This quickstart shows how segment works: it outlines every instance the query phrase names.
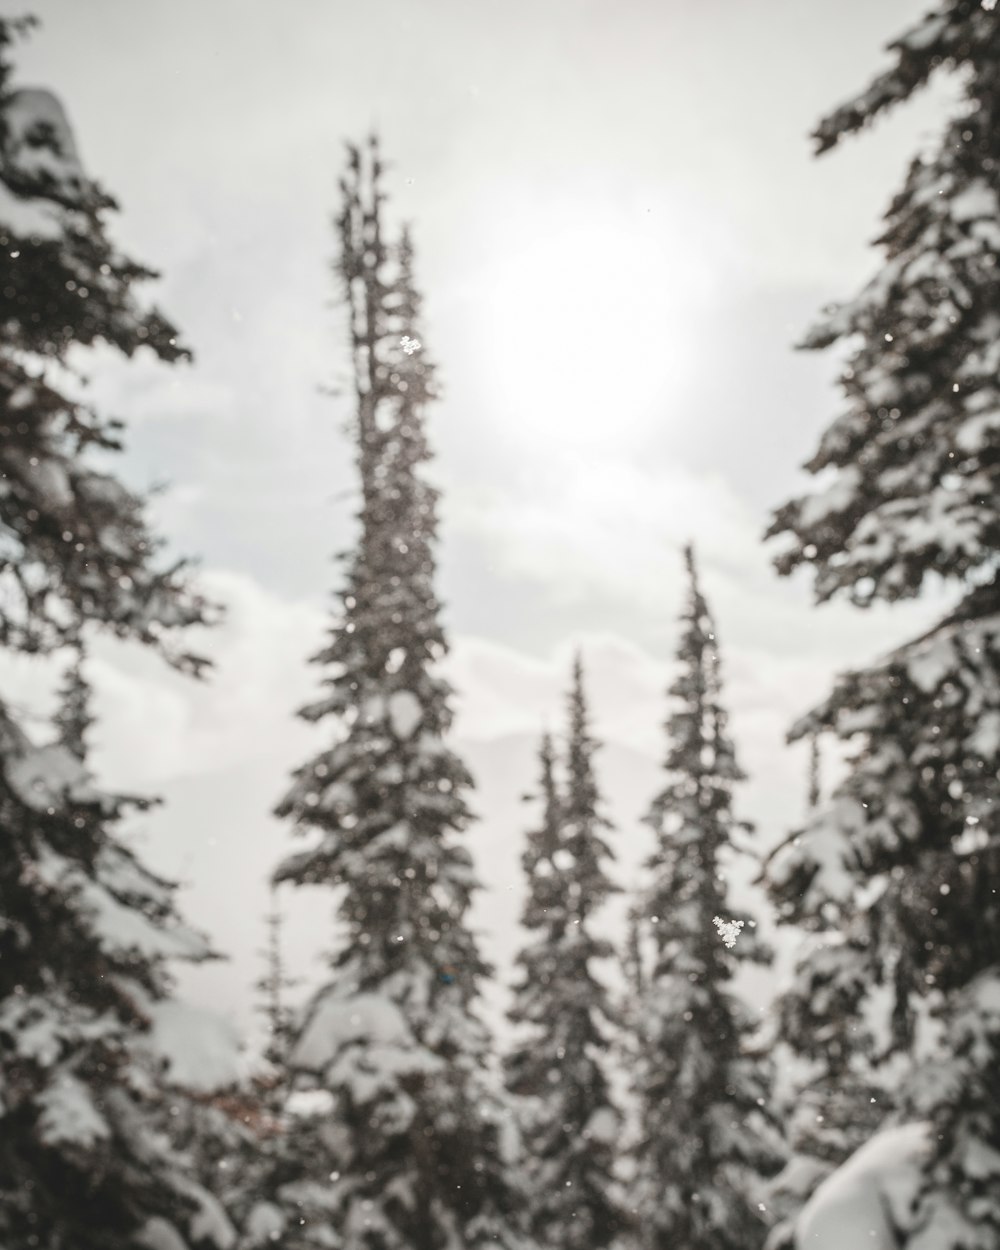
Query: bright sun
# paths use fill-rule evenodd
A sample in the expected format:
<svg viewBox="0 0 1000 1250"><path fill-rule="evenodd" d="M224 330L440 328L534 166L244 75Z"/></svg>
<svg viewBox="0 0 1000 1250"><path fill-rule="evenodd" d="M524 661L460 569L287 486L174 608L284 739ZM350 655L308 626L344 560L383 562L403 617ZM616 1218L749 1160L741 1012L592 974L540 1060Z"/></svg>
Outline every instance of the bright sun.
<svg viewBox="0 0 1000 1250"><path fill-rule="evenodd" d="M483 285L487 374L493 393L491 406L514 438L543 444L562 443L592 447L634 445L657 423L678 416L670 412L700 360L708 358L709 346L699 343L692 314L704 304L713 284L709 267L697 261L684 232L675 228L665 233L663 219L622 212L620 220L579 221L580 213L565 212L566 228L545 230L526 242L507 239L506 258Z"/></svg>

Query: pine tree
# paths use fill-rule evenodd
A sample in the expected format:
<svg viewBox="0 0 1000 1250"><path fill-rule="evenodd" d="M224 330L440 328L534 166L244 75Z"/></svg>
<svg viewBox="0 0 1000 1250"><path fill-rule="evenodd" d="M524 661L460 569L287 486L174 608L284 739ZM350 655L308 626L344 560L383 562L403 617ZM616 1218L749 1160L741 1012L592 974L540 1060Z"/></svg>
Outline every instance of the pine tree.
<svg viewBox="0 0 1000 1250"><path fill-rule="evenodd" d="M874 1064L878 1057L872 1023L863 1010L868 986L850 975L858 970L857 950L845 940L841 928L828 922L837 913L834 899L821 910L820 925L808 934L790 985L778 999L779 1034L812 1069L797 1091L797 1105L789 1120L791 1146L826 1170L839 1163L868 1139L890 1106L888 1090L878 1079ZM811 735L808 808L810 819L820 806L819 762L820 746L818 735Z"/></svg>
<svg viewBox="0 0 1000 1250"><path fill-rule="evenodd" d="M542 738L539 750L539 793L526 795L526 801L541 800L540 824L528 833L521 863L528 889L520 923L535 937L519 951L516 962L520 976L514 987L514 1002L509 1014L515 1026L530 1025L536 1031L551 1024L549 993L557 982L556 951L560 936L568 926L566 899L558 867L560 846L561 804L555 777L555 751L551 735L547 731ZM533 1035L511 1050L505 1059L507 1087L517 1097L538 1098L547 1090L551 1073L557 1074L553 1061L554 1051L543 1053Z"/></svg>
<svg viewBox="0 0 1000 1250"><path fill-rule="evenodd" d="M187 358L174 329L160 314L142 309L136 302L133 286L157 275L120 254L106 235L104 217L116 203L82 171L66 117L58 100L46 90L11 88L8 48L16 30L6 18L0 25L0 289L0 446L5 537L0 559L5 595L0 625L0 645L41 654L76 639L81 621L98 622L116 633L163 650L177 666L197 672L204 661L169 647L176 627L203 622L208 606L187 584L183 563L163 568L154 558L160 543L145 525L142 500L87 460L88 453L120 450L120 421L104 419L74 396L66 361L69 350L105 344L130 357L145 346L167 363Z"/></svg>
<svg viewBox="0 0 1000 1250"><path fill-rule="evenodd" d="M73 647L70 662L67 666L59 693L59 702L54 721L59 741L76 759L85 760L87 753L87 734L94 721L91 709L91 689L83 673L85 650L81 641Z"/></svg>
<svg viewBox="0 0 1000 1250"><path fill-rule="evenodd" d="M183 925L176 911L173 886L146 869L120 838L121 819L147 804L100 793L86 765L87 691L76 662L64 688L55 741L39 746L29 739L0 702L0 1223L0 1245L53 1250L123 1250L145 1236L174 1237L172 1244L228 1246L233 1233L217 1201L191 1178L187 1161L164 1136L170 1098L145 1039L150 1018L171 992L168 959L202 959L210 953L203 939ZM80 643L81 624L155 647L183 669L198 671L203 662L171 647L175 628L205 621L208 606L186 583L183 567L162 568L139 499L91 457L118 448L118 428L76 399L74 376L82 348L105 343L129 357L144 345L166 362L185 357L168 322L137 304L132 287L152 274L117 251L104 230L113 202L82 170L64 112L51 92L13 88L10 48L27 24L0 18L0 596L0 647L43 656Z"/></svg>
<svg viewBox="0 0 1000 1250"><path fill-rule="evenodd" d="M641 1029L636 1087L640 1119L634 1203L642 1242L652 1250L743 1250L763 1242L765 1227L758 1208L762 1177L779 1165L779 1144L766 1114L770 1088L768 1063L753 1052L753 1021L730 984L741 961L767 959L750 916L734 912L728 901L723 871L741 826L732 812L732 790L741 779L721 700L721 681L715 628L697 577L691 548L685 554L690 585L678 657L680 671L669 692L673 703L667 723L666 783L646 817L657 838L643 898L643 946L653 951L638 1014Z"/></svg>
<svg viewBox="0 0 1000 1250"><path fill-rule="evenodd" d="M822 793L821 784L821 743L818 735L812 735L809 744L809 765L807 802L809 811L814 811L819 805Z"/></svg>
<svg viewBox="0 0 1000 1250"><path fill-rule="evenodd" d="M332 742L299 770L279 810L311 844L279 867L277 879L332 887L338 899L339 938L326 983L314 994L292 1041L291 1062L300 1077L328 1095L330 1110L302 1128L301 1176L278 1195L293 1217L284 1245L434 1250L447 1246L515 1245L515 1214L500 1152L500 1111L487 1074L491 1041L476 1013L480 986L488 971L466 919L476 882L470 854L458 839L471 820L466 800L470 775L445 740L451 723L450 689L436 669L447 648L434 587L437 496L421 472L430 455L424 432L425 407L434 394L432 367L418 337L418 306L407 239L392 247L384 237L380 162L374 141L369 154L351 148L340 229L340 273L349 306L357 405L356 443L361 486L358 547L347 556L339 613L318 662L327 670L325 698L302 714L328 724Z"/></svg>
<svg viewBox="0 0 1000 1250"><path fill-rule="evenodd" d="M825 118L815 134L823 152L908 98L943 67L956 72L962 92L936 140L914 159L888 210L881 236L882 268L855 300L834 309L806 339L806 348L851 345L840 379L847 403L807 467L826 476L826 488L784 505L771 528L786 539L778 564L782 573L810 564L819 601L842 594L858 605L916 597L929 581L951 583L959 600L937 627L871 666L841 678L828 699L793 730L794 734L832 733L849 746L849 774L770 869L774 895L789 922L840 930L843 955L827 996L880 993L889 999L887 1056L911 1065L902 1111L930 1122L932 1151L907 1237L934 1250L994 1250L1000 1243L1000 944L998 782L1000 759L1000 497L998 332L1000 328L1000 92L1000 12L979 0L947 0L891 46L895 63L860 95ZM941 1035L929 1066L912 1063L928 1009L938 1015Z"/></svg>
<svg viewBox="0 0 1000 1250"><path fill-rule="evenodd" d="M563 797L556 792L552 743L546 734L540 751L542 812L540 826L530 833L523 861L529 889L522 920L532 937L518 957L519 975L510 1019L526 1031L507 1063L508 1088L516 1095L527 1095L524 1130L530 1234L537 1244L596 1249L611 1245L626 1227L614 1172L622 1118L611 1097L609 1059L616 1021L609 994L593 965L614 955L612 944L596 935L594 917L614 888L604 866L613 857L603 834L611 827L603 815L592 760L597 745L589 731L581 662L577 656L571 688L566 788Z"/></svg>
<svg viewBox="0 0 1000 1250"><path fill-rule="evenodd" d="M781 1108L789 1157L783 1171L769 1184L767 1205L779 1224L768 1244L770 1250L794 1245L796 1217L819 1183L871 1136L891 1105L885 1082L877 1079L875 1035L864 1010L867 986L849 973L858 968L857 951L844 941L843 933L832 920L837 908L829 899L806 934L789 983L778 997L775 1011L779 1063L787 1063L796 1074ZM814 733L810 738L806 819L811 819L821 804L819 737ZM773 851L771 860L787 854L787 842ZM788 841L793 842L802 835L798 830Z"/></svg>
<svg viewBox="0 0 1000 1250"><path fill-rule="evenodd" d="M286 971L281 945L283 919L279 904L277 885L271 884L269 908L265 917L266 945L262 953L265 960L265 968L255 987L261 996L259 1011L266 1021L268 1041L264 1056L274 1070L276 1089L280 1087L287 1057L287 1048L292 1026L292 1016L285 995L297 982Z"/></svg>
<svg viewBox="0 0 1000 1250"><path fill-rule="evenodd" d="M235 1243L243 1250L281 1244L289 1222L288 1213L273 1199L276 1192L299 1175L297 1158L307 1147L308 1136L300 1139L294 1117L289 1114L289 1070L287 1062L292 1017L284 992L297 982L286 974L281 945L282 915L274 885L266 918L265 972L254 985L260 996L258 1007L267 1024L267 1042L261 1065L226 1087L209 1089L170 1107L176 1134L186 1149L192 1175L219 1197L237 1231Z"/></svg>
<svg viewBox="0 0 1000 1250"><path fill-rule="evenodd" d="M258 1010L268 1027L262 1063L239 1094L239 1125L236 1134L230 1131L228 1145L235 1175L231 1191L227 1196L227 1207L241 1230L242 1245L248 1248L267 1245L280 1238L288 1223L288 1213L274 1200L276 1193L300 1174L298 1159L305 1146L287 1109L291 1092L290 1047L294 1032L292 1012L285 995L297 982L286 971L281 942L283 919L276 885L271 884L269 909L265 916L266 942L263 952L265 968L255 987L259 995Z"/></svg>

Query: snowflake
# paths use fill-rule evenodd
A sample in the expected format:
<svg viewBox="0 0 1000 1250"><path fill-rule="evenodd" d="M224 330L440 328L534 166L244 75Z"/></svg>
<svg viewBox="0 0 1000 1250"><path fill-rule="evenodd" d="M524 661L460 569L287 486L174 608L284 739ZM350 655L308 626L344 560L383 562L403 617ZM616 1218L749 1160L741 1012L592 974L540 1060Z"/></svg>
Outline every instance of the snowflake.
<svg viewBox="0 0 1000 1250"><path fill-rule="evenodd" d="M423 346L419 339L403 336L400 341L400 344L407 355L411 355Z"/></svg>
<svg viewBox="0 0 1000 1250"><path fill-rule="evenodd" d="M744 924L743 920L725 920L716 915L713 920L719 934L727 948L733 948Z"/></svg>

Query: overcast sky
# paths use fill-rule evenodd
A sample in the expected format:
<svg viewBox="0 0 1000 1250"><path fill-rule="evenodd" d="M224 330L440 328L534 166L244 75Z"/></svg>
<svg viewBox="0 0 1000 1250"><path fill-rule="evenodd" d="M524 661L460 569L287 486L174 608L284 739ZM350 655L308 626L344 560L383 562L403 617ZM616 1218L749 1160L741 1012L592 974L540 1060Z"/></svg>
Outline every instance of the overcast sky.
<svg viewBox="0 0 1000 1250"><path fill-rule="evenodd" d="M788 725L845 665L871 657L911 629L920 609L863 613L836 605L814 611L806 582L779 582L761 540L769 512L805 481L798 468L839 406L832 360L791 350L820 307L853 292L877 263L868 243L906 163L941 114L940 90L836 154L813 160L807 134L821 115L865 83L886 59L881 47L924 11L918 0L510 0L500 6L463 0L176 0L165 6L118 0L46 0L35 5L44 26L18 53L20 83L52 87L67 105L87 169L121 200L114 237L164 274L154 293L196 353L193 367L169 369L102 358L92 363L94 393L131 425L126 470L134 484L170 483L155 509L173 548L201 556L209 585L230 607L228 623L207 644L219 666L211 686L193 689L148 659L108 645L91 662L102 714L96 762L112 783L156 788L169 802L138 834L152 860L188 881L187 909L234 959L190 982L189 990L247 1017L267 871L290 843L268 812L316 735L291 717L319 677L303 663L320 638L336 573L329 556L349 541L352 479L344 403L320 392L345 377L344 333L330 268L342 144L377 128L390 163L391 212L412 222L426 315L425 341L447 388L429 421L444 498L441 573L459 702L458 738L481 782L474 847L492 887L476 908L491 953L505 963L514 942L521 812L516 801L533 780L532 744L544 717L557 724L571 649L582 645L604 752L601 772L619 822L623 880L646 847L635 821L655 789L666 684L683 594L679 544L694 539L719 627L738 744L750 778L742 806L770 842L802 811L802 757L781 744ZM326 940L328 901L290 899L292 952L300 960ZM8 680L25 692L34 680L21 664Z"/></svg>

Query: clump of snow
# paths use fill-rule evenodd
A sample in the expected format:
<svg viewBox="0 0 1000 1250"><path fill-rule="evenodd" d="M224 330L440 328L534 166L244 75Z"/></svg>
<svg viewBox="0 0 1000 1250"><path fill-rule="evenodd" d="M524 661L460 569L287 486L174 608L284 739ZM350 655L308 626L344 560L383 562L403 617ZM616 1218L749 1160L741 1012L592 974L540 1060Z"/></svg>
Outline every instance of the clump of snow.
<svg viewBox="0 0 1000 1250"><path fill-rule="evenodd" d="M334 1102L332 1094L325 1088L292 1090L288 1096L285 1108L290 1116L308 1119L327 1115L333 1110Z"/></svg>
<svg viewBox="0 0 1000 1250"><path fill-rule="evenodd" d="M188 1226L189 1238L191 1245L207 1243L221 1250L228 1250L237 1243L236 1232L219 1200L200 1184L179 1173L173 1177L173 1182L179 1194L190 1200L195 1209Z"/></svg>
<svg viewBox="0 0 1000 1250"><path fill-rule="evenodd" d="M913 1123L886 1129L876 1134L820 1185L795 1222L795 1244L798 1250L843 1250L847 1247L865 1246L867 1250L900 1250L895 1229L905 1229L912 1218L913 1203L921 1186L923 1165L929 1149L930 1133L927 1123Z"/></svg>
<svg viewBox="0 0 1000 1250"><path fill-rule="evenodd" d="M27 199L15 196L0 179L0 231L22 238L45 240L57 239L62 235L63 230L58 209L47 201L36 199Z"/></svg>
<svg viewBox="0 0 1000 1250"><path fill-rule="evenodd" d="M980 218L995 220L1000 214L1000 209L996 191L981 178L975 178L958 194L951 197L951 214L954 220L960 222L967 222Z"/></svg>
<svg viewBox="0 0 1000 1250"><path fill-rule="evenodd" d="M94 933L106 950L119 954L139 953L144 959L173 958L196 961L209 957L211 951L202 935L178 922L175 917L156 919L149 916L130 902L123 902L99 880L87 875L83 866L43 847L32 866L33 873L40 881L72 897Z"/></svg>
<svg viewBox="0 0 1000 1250"><path fill-rule="evenodd" d="M907 669L911 678L920 689L926 693L931 693L955 670L956 660L953 638L948 634L937 637L928 642L912 648L907 656Z"/></svg>
<svg viewBox="0 0 1000 1250"><path fill-rule="evenodd" d="M252 1209L246 1221L245 1232L249 1245L254 1246L264 1245L278 1239L284 1230L286 1222L282 1209L272 1203L264 1201L256 1204Z"/></svg>
<svg viewBox="0 0 1000 1250"><path fill-rule="evenodd" d="M199 1202L199 1209L191 1220L189 1229L191 1239L195 1244L206 1241L222 1250L229 1250L236 1242L236 1233L220 1202L206 1190L199 1187L196 1196Z"/></svg>
<svg viewBox="0 0 1000 1250"><path fill-rule="evenodd" d="M948 20L947 16L931 14L922 19L920 23L903 36L899 42L916 51L927 47L937 40L941 38L947 29Z"/></svg>
<svg viewBox="0 0 1000 1250"><path fill-rule="evenodd" d="M857 884L850 868L857 858L853 842L861 836L867 814L857 799L849 795L840 795L824 808L817 812L800 835L778 847L770 858L767 871L769 880L779 887L793 879L796 874L805 870L809 875L809 882L801 904L803 908L814 910L826 901L843 902L852 898Z"/></svg>
<svg viewBox="0 0 1000 1250"><path fill-rule="evenodd" d="M136 1236L136 1243L145 1250L189 1250L187 1244L171 1223L162 1217L155 1216L148 1221Z"/></svg>
<svg viewBox="0 0 1000 1250"><path fill-rule="evenodd" d="M422 709L419 701L414 693L408 690L393 691L389 698L389 717L394 734L400 738L408 738L412 735L422 718Z"/></svg>
<svg viewBox="0 0 1000 1250"><path fill-rule="evenodd" d="M322 1074L331 1085L349 1087L356 1104L365 1102L387 1087L396 1087L402 1078L412 1074L440 1075L441 1062L429 1048L420 1044L399 1006L388 997L371 993L361 993L346 997L331 993L323 996L314 1008L292 1056L293 1065L301 1069Z"/></svg>
<svg viewBox="0 0 1000 1250"><path fill-rule="evenodd" d="M56 179L82 179L83 171L72 130L65 110L58 98L51 91L41 88L22 88L12 93L5 108L4 118L7 129L7 156L20 172L30 175L46 175Z"/></svg>
<svg viewBox="0 0 1000 1250"><path fill-rule="evenodd" d="M242 1076L242 1058L239 1032L233 1022L212 1011L178 1000L167 1000L154 1003L146 1009L151 1022L149 1031L142 1038L143 1047L165 1065L165 1074L170 1083L191 1091L209 1093L235 1084Z"/></svg>
<svg viewBox="0 0 1000 1250"><path fill-rule="evenodd" d="M207 957L209 949L202 935L178 923L155 923L135 907L122 903L96 882L85 879L79 880L79 897L84 909L89 912L92 928L106 949L124 953L137 952L146 959L173 958L196 961ZM73 874L68 873L64 882L71 886Z"/></svg>
<svg viewBox="0 0 1000 1250"><path fill-rule="evenodd" d="M0 1003L0 1033L13 1040L14 1053L41 1068L52 1068L66 1049L68 1038L95 1040L115 1031L116 1025L111 1014L98 1015L83 1010L61 991L50 989L39 994L10 995Z"/></svg>
<svg viewBox="0 0 1000 1250"><path fill-rule="evenodd" d="M978 1013L989 1020L993 1031L1000 1033L1000 976L991 971L979 976L971 983L966 992L966 996Z"/></svg>
<svg viewBox="0 0 1000 1250"><path fill-rule="evenodd" d="M966 741L968 748L982 759L989 760L1000 757L1000 711L986 711L974 726Z"/></svg>
<svg viewBox="0 0 1000 1250"><path fill-rule="evenodd" d="M95 802L99 796L91 786L89 778L78 759L62 745L55 743L40 747L30 745L27 739L23 739L22 749L5 760L5 771L8 783L23 803L37 811L43 811L60 805L67 796L78 802Z"/></svg>
<svg viewBox="0 0 1000 1250"><path fill-rule="evenodd" d="M153 907L170 907L175 887L143 866L131 852L123 846L111 842L98 853L96 865L96 875L107 888L120 898L140 898Z"/></svg>
<svg viewBox="0 0 1000 1250"><path fill-rule="evenodd" d="M22 454L15 447L6 451L7 460L35 496L49 509L56 512L70 508L75 501L75 493L66 462L52 453L42 458Z"/></svg>
<svg viewBox="0 0 1000 1250"><path fill-rule="evenodd" d="M791 1156L783 1169L765 1184L761 1192L767 1208L782 1219L793 1211L799 1211L807 1200L831 1172L831 1165L810 1155L796 1152ZM783 1222L768 1241L767 1246L784 1244L785 1226Z"/></svg>
<svg viewBox="0 0 1000 1250"><path fill-rule="evenodd" d="M848 466L839 473L826 489L810 495L803 500L800 515L800 524L805 528L811 529L826 519L829 515L841 512L851 504L861 481L861 472L854 466Z"/></svg>
<svg viewBox="0 0 1000 1250"><path fill-rule="evenodd" d="M57 1074L36 1099L40 1112L38 1123L40 1141L50 1145L67 1144L85 1148L91 1148L111 1135L107 1123L94 1104L89 1089L71 1073L63 1072Z"/></svg>
<svg viewBox="0 0 1000 1250"><path fill-rule="evenodd" d="M0 167L0 229L22 238L54 241L63 235L73 213L46 195L26 196L13 193L3 175L5 168L18 178L48 184L56 194L77 200L86 182L66 113L56 96L44 89L22 89L12 93L6 103L3 117L7 132Z"/></svg>
<svg viewBox="0 0 1000 1250"><path fill-rule="evenodd" d="M364 699L360 708L360 718L363 723L373 724L382 719L385 713L385 698L380 694L373 694Z"/></svg>
<svg viewBox="0 0 1000 1250"><path fill-rule="evenodd" d="M305 1068L319 1069L334 1056L344 1044L363 1040L370 1043L412 1045L410 1029L396 1004L385 998L374 994L359 994L345 999L330 994L320 1002L303 1032L295 1051L295 1062Z"/></svg>
<svg viewBox="0 0 1000 1250"><path fill-rule="evenodd" d="M613 1144L619 1136L620 1124L620 1118L613 1108L606 1106L595 1109L587 1123L585 1131L586 1138L601 1143Z"/></svg>

